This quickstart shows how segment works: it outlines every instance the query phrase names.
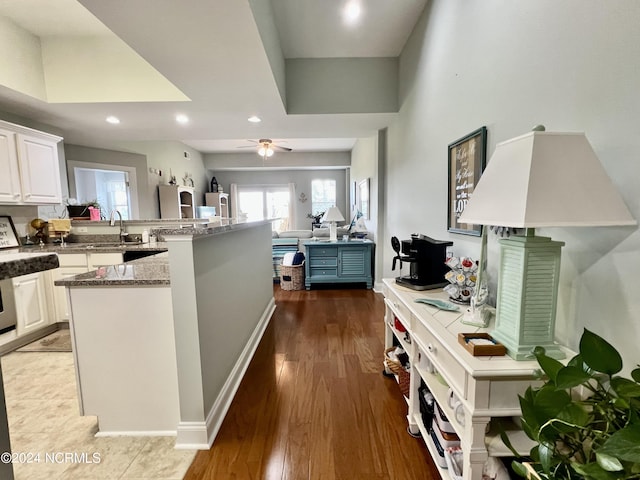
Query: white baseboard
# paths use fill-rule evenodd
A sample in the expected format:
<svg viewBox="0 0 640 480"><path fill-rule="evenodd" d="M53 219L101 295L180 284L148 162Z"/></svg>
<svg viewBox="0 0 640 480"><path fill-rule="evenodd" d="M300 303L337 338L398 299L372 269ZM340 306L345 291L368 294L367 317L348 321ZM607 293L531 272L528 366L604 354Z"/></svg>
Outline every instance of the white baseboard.
<svg viewBox="0 0 640 480"><path fill-rule="evenodd" d="M126 437L130 436L137 437L155 437L159 436L166 437L175 437L178 433L174 430L170 430L166 431L117 431L113 432L105 431L98 431L95 435L95 437Z"/></svg>
<svg viewBox="0 0 640 480"><path fill-rule="evenodd" d="M271 298L252 334L240 355L214 403L207 415L205 422L179 422L177 430L176 449L199 449L208 450L212 445L245 373L268 325L275 308L275 299Z"/></svg>
<svg viewBox="0 0 640 480"><path fill-rule="evenodd" d="M208 441L209 435L208 437L206 422L179 422L177 429L177 436L175 446L176 449L190 449L205 450L209 449L211 445Z"/></svg>

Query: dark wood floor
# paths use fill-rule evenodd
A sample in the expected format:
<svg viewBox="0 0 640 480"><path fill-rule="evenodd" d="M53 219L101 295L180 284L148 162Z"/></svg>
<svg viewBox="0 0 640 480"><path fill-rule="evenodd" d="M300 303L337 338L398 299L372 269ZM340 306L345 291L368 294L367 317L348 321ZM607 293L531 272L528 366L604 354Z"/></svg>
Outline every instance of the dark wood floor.
<svg viewBox="0 0 640 480"><path fill-rule="evenodd" d="M369 480L373 479L424 480L440 478L421 439L413 439L406 431L407 406L395 382L381 375L384 348L383 321L384 304L381 296L369 290L337 290L283 291L275 285L276 310L211 449L199 452L184 480L224 480L228 479L287 480L321 479L326 480Z"/></svg>

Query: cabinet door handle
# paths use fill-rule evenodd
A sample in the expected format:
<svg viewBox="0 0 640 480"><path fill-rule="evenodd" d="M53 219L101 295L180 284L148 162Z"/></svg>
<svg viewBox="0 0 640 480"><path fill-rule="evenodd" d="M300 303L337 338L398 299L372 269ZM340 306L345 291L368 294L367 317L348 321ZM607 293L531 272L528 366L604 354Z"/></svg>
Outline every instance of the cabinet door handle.
<svg viewBox="0 0 640 480"><path fill-rule="evenodd" d="M429 343L427 347L427 350L431 353L436 354L437 350L435 346L432 345L434 344Z"/></svg>
<svg viewBox="0 0 640 480"><path fill-rule="evenodd" d="M24 195L26 196L24 197L28 198L32 196L32 194L28 193Z"/></svg>

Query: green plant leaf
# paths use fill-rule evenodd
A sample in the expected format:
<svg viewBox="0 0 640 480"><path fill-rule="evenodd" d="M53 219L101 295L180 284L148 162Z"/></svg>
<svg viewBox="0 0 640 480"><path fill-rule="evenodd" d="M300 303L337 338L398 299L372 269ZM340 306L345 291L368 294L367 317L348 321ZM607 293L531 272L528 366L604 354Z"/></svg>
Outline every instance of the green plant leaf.
<svg viewBox="0 0 640 480"><path fill-rule="evenodd" d="M540 426L535 412L534 401L536 394L531 387L528 387L524 396L519 396L519 400L522 414L523 424L523 429L528 436L533 440L538 441L538 431Z"/></svg>
<svg viewBox="0 0 640 480"><path fill-rule="evenodd" d="M575 402L570 402L563 410L558 413L557 418L578 427L583 427L588 425L592 418L588 411L582 404ZM560 430L568 431L573 428L566 428Z"/></svg>
<svg viewBox="0 0 640 480"><path fill-rule="evenodd" d="M599 372L605 373L611 376L621 371L623 366L622 359L619 353L614 347L601 337L585 328L580 341L579 350L581 355L585 363L592 369Z"/></svg>
<svg viewBox="0 0 640 480"><path fill-rule="evenodd" d="M558 389L567 389L575 387L588 381L592 377L581 368L571 366L567 366L558 371L555 382Z"/></svg>
<svg viewBox="0 0 640 480"><path fill-rule="evenodd" d="M512 444L504 428L504 426L501 422L497 422L498 424L498 428L500 436L501 439L507 448L513 453L514 457L519 457L520 455L515 449Z"/></svg>
<svg viewBox="0 0 640 480"><path fill-rule="evenodd" d="M640 383L640 368L637 368L633 370L632 369L631 376L636 382Z"/></svg>
<svg viewBox="0 0 640 480"><path fill-rule="evenodd" d="M610 455L622 460L635 463L640 463L640 425L629 425L611 435L597 452L597 453Z"/></svg>
<svg viewBox="0 0 640 480"><path fill-rule="evenodd" d="M512 469L514 473L515 473L519 476L525 478L527 478L528 472L526 468L519 462L515 460L513 460L511 464Z"/></svg>
<svg viewBox="0 0 640 480"><path fill-rule="evenodd" d="M632 399L630 403L631 403L632 407L629 411L629 424L634 425L632 424L639 425L640 423L640 402L636 399Z"/></svg>
<svg viewBox="0 0 640 480"><path fill-rule="evenodd" d="M622 464L616 457L602 453L596 452L596 460L598 465L603 469L607 471L612 472L620 471L624 468Z"/></svg>
<svg viewBox="0 0 640 480"><path fill-rule="evenodd" d="M541 443L538 447L539 460L544 472L548 474L550 471L553 463L554 453L554 448L550 445L545 443Z"/></svg>
<svg viewBox="0 0 640 480"><path fill-rule="evenodd" d="M557 390L551 385L544 385L537 393L534 400L534 414L540 425L555 417L571 402L571 397L565 390Z"/></svg>
<svg viewBox="0 0 640 480"><path fill-rule="evenodd" d="M637 383L625 378L621 377L614 377L611 381L611 386L619 396L627 398L636 398L640 397L640 384Z"/></svg>
<svg viewBox="0 0 640 480"><path fill-rule="evenodd" d="M557 360L547 356L543 347L536 347L533 352L540 366L550 380L554 383L556 382L556 376L559 370L563 368L563 364Z"/></svg>
<svg viewBox="0 0 640 480"><path fill-rule="evenodd" d="M586 464L580 464L572 462L571 467L578 473L584 477L588 479L599 480L615 480L623 478L616 474L606 471L595 462L590 463Z"/></svg>
<svg viewBox="0 0 640 480"><path fill-rule="evenodd" d="M580 369L583 370L585 369L585 365L582 356L579 354L577 354L567 362L567 366L575 367Z"/></svg>

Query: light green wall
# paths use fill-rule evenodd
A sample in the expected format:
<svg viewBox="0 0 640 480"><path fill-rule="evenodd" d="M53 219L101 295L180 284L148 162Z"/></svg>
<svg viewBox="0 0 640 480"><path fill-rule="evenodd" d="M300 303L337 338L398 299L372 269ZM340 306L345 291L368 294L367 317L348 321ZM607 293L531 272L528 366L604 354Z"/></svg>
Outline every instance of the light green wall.
<svg viewBox="0 0 640 480"><path fill-rule="evenodd" d="M171 141L165 142L129 142L118 145L124 150L137 153L146 156L146 169L140 177L146 181L145 199L140 196L139 201L149 207L143 212L141 208L140 218L160 218L158 195L158 185L168 184L171 174L175 176L179 185L187 185L183 179L188 172L194 180L196 205L204 205L204 193L208 191L207 185L207 174L203 162L203 158L201 153L179 142ZM161 171L161 175L154 172ZM186 151L188 156L184 156Z"/></svg>
<svg viewBox="0 0 640 480"><path fill-rule="evenodd" d="M453 240L456 255L479 256L479 238L447 233L447 144L485 124L488 129L488 157L493 152L496 143L527 132L536 124L544 123L549 131L585 131L607 172L620 191L635 218L640 218L640 163L637 159L640 143L636 125L640 124L640 97L636 91L640 81L640 3L633 0L583 0L506 2L501 0L468 3L462 0L435 0L429 3L400 58L400 113L397 121L389 127L384 236L405 238L416 231L442 240ZM640 235L637 228L603 228L545 229L538 232L566 242L563 250L557 338L575 348L583 326L606 337L623 351L627 369L637 364L637 340L640 336L640 276ZM497 245L495 234L489 237L489 265L493 295L496 289ZM391 276L392 249L385 243L385 276Z"/></svg>
<svg viewBox="0 0 640 480"><path fill-rule="evenodd" d="M367 113L398 112L397 86L398 82L398 58L388 58L328 58L290 59L286 60L287 112L293 114L352 113Z"/></svg>
<svg viewBox="0 0 640 480"><path fill-rule="evenodd" d="M46 99L45 80L42 59L42 52L39 38L11 21L7 18L0 15L0 58L2 58L2 67L0 71L0 85L23 93L42 100Z"/></svg>

